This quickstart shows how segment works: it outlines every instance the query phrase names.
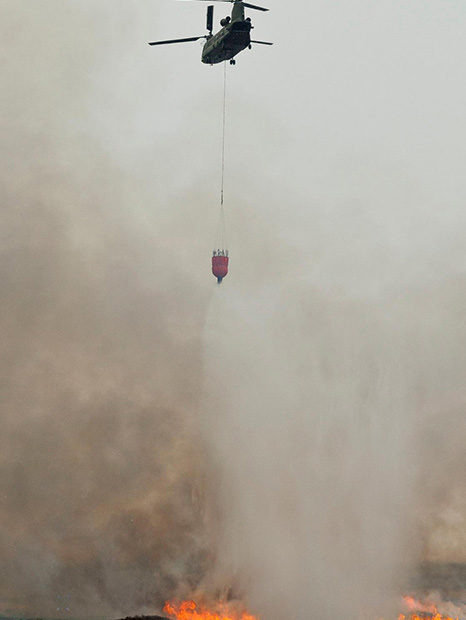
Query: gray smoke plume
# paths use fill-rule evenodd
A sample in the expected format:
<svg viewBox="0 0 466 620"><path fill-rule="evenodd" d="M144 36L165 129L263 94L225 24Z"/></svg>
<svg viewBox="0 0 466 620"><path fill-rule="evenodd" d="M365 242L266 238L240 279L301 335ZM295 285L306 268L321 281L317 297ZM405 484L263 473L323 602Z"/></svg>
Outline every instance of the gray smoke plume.
<svg viewBox="0 0 466 620"><path fill-rule="evenodd" d="M456 440L447 440L456 429L463 435L462 415L449 409L454 392L440 381L442 351L464 367L462 346L464 326L453 317L449 307L455 289L444 288L440 307L426 292L375 301L347 299L318 291L306 294L292 286L281 291L262 289L258 296L237 297L228 290L212 309L205 357L209 380L208 431L220 473L216 493L222 500L219 564L221 580L229 573L264 617L333 618L341 616L355 618L396 617L396 605L418 560L424 559L420 531L429 522L427 536L432 533L433 517L455 509L447 499L450 494L461 494L463 452ZM456 526L448 529L456 547L456 559L462 560L460 526L462 516L458 511ZM444 532L444 557L454 557ZM450 325L448 343L444 342L444 324ZM436 443L428 436L434 425L438 437ZM228 389L221 376L228 374ZM455 369L449 369L449 384Z"/></svg>
<svg viewBox="0 0 466 620"><path fill-rule="evenodd" d="M149 158L142 142L117 145L131 125L131 105L123 100L132 70L115 57L119 69L102 79L110 59L104 47L116 32L124 39L134 7L128 7L115 19L115 4L32 2L2 2L2 53L6 62L2 95L2 235L0 268L1 394L0 552L2 613L80 615L118 614L158 608L182 580L196 584L206 555L198 496L200 456L193 439L192 423L198 397L200 340L206 295L188 258L196 252L196 234L187 234L191 207L175 216L161 180L162 166Z"/></svg>
<svg viewBox="0 0 466 620"><path fill-rule="evenodd" d="M216 227L223 69L202 67L197 46L151 50L146 40L202 33L205 6L137 1L1 0L0 45L2 58L1 289L0 612L13 614L106 615L159 611L164 599L201 592L213 596L231 586L263 617L378 617L391 611L417 561L465 562L464 431L465 310L464 209L464 11L461 7L415 1L408 9L388 2L304 3L255 16L258 37L280 42L274 49L255 49L228 74L226 198L232 250L231 273L220 290L208 274L210 245Z"/></svg>

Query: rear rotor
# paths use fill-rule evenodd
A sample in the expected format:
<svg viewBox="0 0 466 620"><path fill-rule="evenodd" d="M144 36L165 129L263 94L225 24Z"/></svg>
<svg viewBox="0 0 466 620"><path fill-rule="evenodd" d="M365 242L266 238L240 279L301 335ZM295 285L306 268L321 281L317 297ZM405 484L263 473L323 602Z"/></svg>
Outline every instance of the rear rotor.
<svg viewBox="0 0 466 620"><path fill-rule="evenodd" d="M207 7L207 15L206 28L210 35L212 35L213 29L214 6L215 5L211 5Z"/></svg>

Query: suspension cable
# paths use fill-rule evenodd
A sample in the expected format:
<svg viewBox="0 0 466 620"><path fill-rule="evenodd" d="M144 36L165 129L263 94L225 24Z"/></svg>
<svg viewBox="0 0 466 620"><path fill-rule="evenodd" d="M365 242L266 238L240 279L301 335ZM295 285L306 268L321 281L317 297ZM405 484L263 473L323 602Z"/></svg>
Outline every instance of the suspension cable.
<svg viewBox="0 0 466 620"><path fill-rule="evenodd" d="M225 159L225 147L226 113L226 89L227 77L226 60L224 63L224 78L223 101L223 116L222 139L222 157L221 180L221 205L223 208L224 200L224 193Z"/></svg>

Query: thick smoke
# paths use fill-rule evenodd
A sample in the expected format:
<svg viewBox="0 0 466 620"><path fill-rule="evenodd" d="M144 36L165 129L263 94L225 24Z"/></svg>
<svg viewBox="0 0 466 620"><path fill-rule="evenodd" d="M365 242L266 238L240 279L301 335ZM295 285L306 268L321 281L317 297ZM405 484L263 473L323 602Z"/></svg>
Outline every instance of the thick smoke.
<svg viewBox="0 0 466 620"><path fill-rule="evenodd" d="M109 57L105 47L112 32L124 36L129 10L115 19L115 3L97 6L93 3L21 2L2 2L2 51L7 57L2 103L2 222L0 311L1 345L1 425L0 524L1 602L2 612L59 615L119 614L157 608L182 580L196 584L205 561L198 488L201 462L192 425L198 399L200 340L206 296L189 263L190 253L196 255L196 233L188 236L192 206L178 207L174 216L162 182L162 163L149 159L142 143L115 147L132 121L124 101L114 104L112 96L121 98L121 81L130 75L115 55L118 70L112 76L101 76ZM173 151L167 138L160 147ZM123 121L113 128L116 117Z"/></svg>
<svg viewBox="0 0 466 620"><path fill-rule="evenodd" d="M219 169L222 69L202 67L197 46L154 51L144 45L147 39L198 34L205 7L164 5L146 1L3 0L0 43L4 64L2 99L1 391L0 514L1 612L62 615L126 614L158 609L171 594L215 593L231 586L265 617L373 617L389 610L417 561L464 562L464 371L465 367L464 154L464 11L416 2L407 13L389 3L296 3L303 24L317 24L311 40L294 36L298 18L275 4L268 18L256 16L258 37L279 40L281 46L244 57L229 77L226 192L232 243L232 272L221 290L208 277L208 253L214 230Z"/></svg>
<svg viewBox="0 0 466 620"><path fill-rule="evenodd" d="M307 294L291 286L280 291L263 288L258 296L236 297L225 291L212 310L205 354L210 396L207 403L209 436L214 437L212 449L221 472L215 493L221 495L220 580L229 572L251 603L267 617L359 618L395 617L397 602L403 589L408 590L416 562L426 558L421 531L430 543L428 557L433 553L432 524L452 513L457 516L442 534L443 559L463 560L460 508L451 503L451 497L461 497L463 476L462 445L451 436L455 429L462 435L461 394L455 394L451 384L455 371L452 366L445 386L439 376L446 356L464 368L464 326L453 317L450 305L455 296L456 286L442 288L442 302L433 299L440 289L375 302L338 297L317 291ZM228 389L221 377L225 371L228 375ZM456 396L458 409L452 411L452 401ZM445 340L445 324L449 325L449 337ZM462 386L459 371L456 386Z"/></svg>

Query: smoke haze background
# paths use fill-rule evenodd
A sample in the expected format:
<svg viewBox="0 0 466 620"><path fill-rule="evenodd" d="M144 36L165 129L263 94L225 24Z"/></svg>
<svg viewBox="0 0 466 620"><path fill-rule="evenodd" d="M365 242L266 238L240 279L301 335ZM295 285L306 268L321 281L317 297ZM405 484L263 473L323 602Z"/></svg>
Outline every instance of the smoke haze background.
<svg viewBox="0 0 466 620"><path fill-rule="evenodd" d="M243 54L228 77L227 194L232 255L231 274L220 291L209 277L208 257L216 228L223 68L201 66L197 44L153 50L144 45L147 40L202 34L206 12L203 5L137 1L1 0L2 110L1 347L0 594L3 612L58 615L127 614L157 609L166 596L200 590L211 593L232 584L263 617L372 616L389 608L410 567L420 560L465 562L465 276L464 231L465 91L464 6L458 2L359 2L270 4L269 15L253 14L256 38L276 41L276 47ZM228 12L217 6L216 20Z"/></svg>

